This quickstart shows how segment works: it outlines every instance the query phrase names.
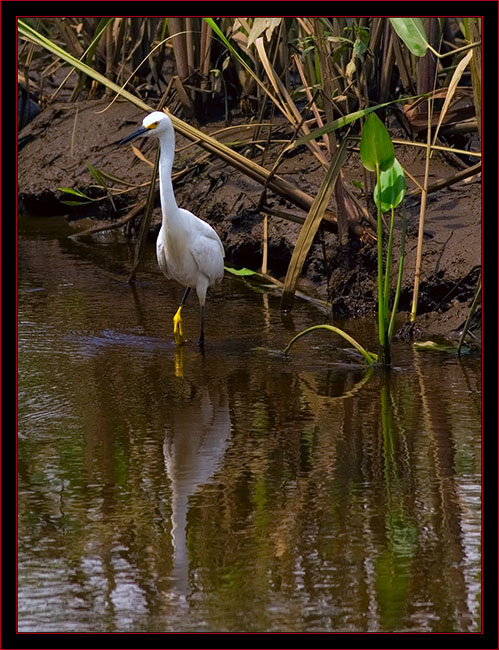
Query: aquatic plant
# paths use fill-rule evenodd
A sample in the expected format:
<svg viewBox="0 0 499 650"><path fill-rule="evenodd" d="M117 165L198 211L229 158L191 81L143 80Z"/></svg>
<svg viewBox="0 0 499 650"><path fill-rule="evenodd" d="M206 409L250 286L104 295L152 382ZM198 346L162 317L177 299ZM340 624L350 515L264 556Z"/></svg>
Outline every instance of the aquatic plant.
<svg viewBox="0 0 499 650"><path fill-rule="evenodd" d="M379 356L368 352L358 342L341 329L331 325L317 325L298 333L285 348L284 353L288 352L293 343L307 333L321 328L335 332L344 338L362 354L367 364L371 365L376 362L382 365L391 365L391 344L400 294L405 250L406 218L404 209L398 277L391 316L389 306L391 266L395 217L395 209L404 199L406 188L405 175L402 167L395 157L393 144L387 130L375 112L371 112L367 117L362 131L360 153L363 165L368 170L376 173L376 182L374 197L377 209L377 254L378 320ZM382 214L389 211L391 215L386 254L386 260L383 253L383 229Z"/></svg>
<svg viewBox="0 0 499 650"><path fill-rule="evenodd" d="M375 353L369 352L352 337L343 330L335 326L327 324L323 324L319 325L315 325L300 332L288 343L283 352L286 356L294 343L300 338L310 332L320 329L328 330L339 335L343 338L362 355L367 365L371 366L377 361L378 357Z"/></svg>
<svg viewBox="0 0 499 650"><path fill-rule="evenodd" d="M380 175L382 170L386 171L391 168L395 160L393 144L386 129L376 114L372 113L366 119L362 132L360 148L361 161L366 169L376 173L377 187L381 187ZM383 255L382 218L381 201L377 202L377 259L378 281L378 332L380 347L380 363L390 365L390 353L387 344L387 316L385 312L385 305L383 271Z"/></svg>

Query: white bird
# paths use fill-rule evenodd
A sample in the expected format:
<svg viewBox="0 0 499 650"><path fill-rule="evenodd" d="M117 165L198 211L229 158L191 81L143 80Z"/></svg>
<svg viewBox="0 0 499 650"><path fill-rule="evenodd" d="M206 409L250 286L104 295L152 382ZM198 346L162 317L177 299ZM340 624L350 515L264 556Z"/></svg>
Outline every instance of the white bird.
<svg viewBox="0 0 499 650"><path fill-rule="evenodd" d="M174 339L177 345L185 343L182 326L181 311L191 288L196 288L200 306L200 330L199 345L204 345L204 331L203 312L208 288L222 280L224 272L224 248L218 235L210 225L187 210L178 207L175 198L171 176L174 156L175 135L171 120L165 113L156 111L146 116L141 127L121 141L120 145L127 143L140 136L149 136L159 140L160 152L159 170L162 225L157 238L156 247L157 259L160 269L167 278L174 279L186 288L179 307L173 319L174 329Z"/></svg>

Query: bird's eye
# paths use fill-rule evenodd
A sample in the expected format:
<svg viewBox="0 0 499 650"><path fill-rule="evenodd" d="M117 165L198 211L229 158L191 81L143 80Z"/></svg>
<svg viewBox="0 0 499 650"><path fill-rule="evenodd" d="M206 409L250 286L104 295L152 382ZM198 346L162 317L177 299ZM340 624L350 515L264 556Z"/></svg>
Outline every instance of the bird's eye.
<svg viewBox="0 0 499 650"><path fill-rule="evenodd" d="M154 129L158 126L159 122L154 122L156 123L153 123L147 128Z"/></svg>

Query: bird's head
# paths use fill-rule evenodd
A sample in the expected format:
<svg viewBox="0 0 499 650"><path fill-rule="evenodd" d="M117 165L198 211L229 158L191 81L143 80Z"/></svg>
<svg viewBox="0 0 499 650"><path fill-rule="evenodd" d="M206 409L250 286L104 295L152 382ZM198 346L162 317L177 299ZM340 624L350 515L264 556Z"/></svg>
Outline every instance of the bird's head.
<svg viewBox="0 0 499 650"><path fill-rule="evenodd" d="M144 119L141 127L119 142L120 145L126 144L138 137L145 136L152 136L158 138L160 138L162 134L169 131L173 132L173 127L170 119L164 112L156 111L147 115Z"/></svg>

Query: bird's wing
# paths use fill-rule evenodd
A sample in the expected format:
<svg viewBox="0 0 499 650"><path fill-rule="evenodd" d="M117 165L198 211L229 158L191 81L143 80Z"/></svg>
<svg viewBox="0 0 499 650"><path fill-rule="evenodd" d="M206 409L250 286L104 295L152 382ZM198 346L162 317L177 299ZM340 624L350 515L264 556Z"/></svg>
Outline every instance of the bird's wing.
<svg viewBox="0 0 499 650"><path fill-rule="evenodd" d="M210 285L221 280L224 273L224 263L223 261L225 253L222 243L217 233L209 224L194 216L195 220L191 225L190 234L191 240L189 248L199 270L208 277Z"/></svg>
<svg viewBox="0 0 499 650"><path fill-rule="evenodd" d="M222 257L225 257L225 253L223 245L218 235L211 225L206 222L198 217L197 217L187 210L181 209L181 212L183 212L185 217L188 217L191 222L190 227L192 231L202 235L217 242L219 246Z"/></svg>
<svg viewBox="0 0 499 650"><path fill-rule="evenodd" d="M163 274L170 280L171 276L168 270L167 253L166 246L161 235L161 230L156 242L156 252L158 264Z"/></svg>
<svg viewBox="0 0 499 650"><path fill-rule="evenodd" d="M221 280L224 274L223 249L219 241L213 237L206 236L203 234L198 234L191 246L191 253L199 269L204 275L208 277L210 285Z"/></svg>

